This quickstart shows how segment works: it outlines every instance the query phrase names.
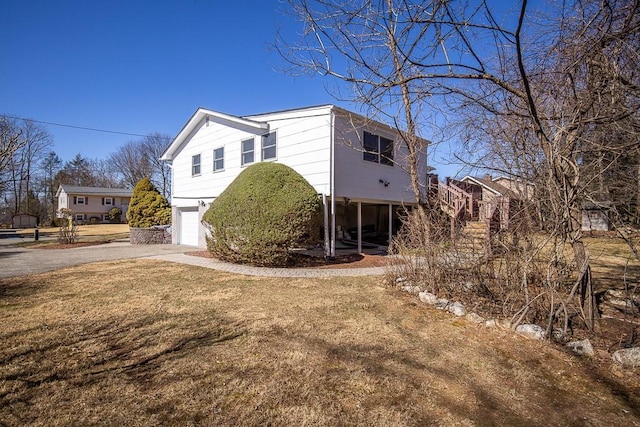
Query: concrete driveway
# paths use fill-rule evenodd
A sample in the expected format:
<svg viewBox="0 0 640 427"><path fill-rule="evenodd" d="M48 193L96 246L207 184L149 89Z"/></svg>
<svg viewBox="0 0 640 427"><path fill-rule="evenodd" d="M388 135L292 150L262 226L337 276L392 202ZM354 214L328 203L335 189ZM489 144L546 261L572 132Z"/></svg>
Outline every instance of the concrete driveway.
<svg viewBox="0 0 640 427"><path fill-rule="evenodd" d="M177 254L198 250L199 249L190 246L170 245L132 245L128 242L114 242L106 244L68 249L31 249L18 247L5 244L0 245L0 278L4 278L51 271L61 268L95 262L125 259L141 258L160 255Z"/></svg>

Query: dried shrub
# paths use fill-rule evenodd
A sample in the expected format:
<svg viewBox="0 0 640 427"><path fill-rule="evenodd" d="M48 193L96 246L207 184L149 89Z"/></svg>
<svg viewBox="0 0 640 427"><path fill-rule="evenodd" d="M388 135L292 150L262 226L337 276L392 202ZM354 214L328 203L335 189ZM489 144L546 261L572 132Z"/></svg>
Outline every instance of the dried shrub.
<svg viewBox="0 0 640 427"><path fill-rule="evenodd" d="M59 210L61 215L60 222L60 226L58 234L58 243L65 244L69 244L77 242L78 232L78 228L77 224L73 220L73 212L69 209L63 208Z"/></svg>
<svg viewBox="0 0 640 427"><path fill-rule="evenodd" d="M572 319L580 315L580 306L572 277L576 276L576 267L567 261L569 253L548 234L535 234L515 221L509 231L493 232L490 241L472 234L459 227L453 242L448 218L443 219L441 215L418 210L408 214L404 219L401 232L393 239L390 249L394 256L387 270L387 277L393 281L400 278L439 296L462 301L467 306L488 316L495 316L509 319L513 327L524 322L536 323L547 328L549 332L558 328L563 332L557 335L566 336L572 324Z"/></svg>

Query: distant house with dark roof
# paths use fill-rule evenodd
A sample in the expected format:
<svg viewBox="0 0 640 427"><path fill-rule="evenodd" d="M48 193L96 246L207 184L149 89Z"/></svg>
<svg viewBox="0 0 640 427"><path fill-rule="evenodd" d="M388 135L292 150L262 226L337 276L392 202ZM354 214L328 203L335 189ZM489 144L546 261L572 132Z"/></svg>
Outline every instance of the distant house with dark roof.
<svg viewBox="0 0 640 427"><path fill-rule="evenodd" d="M109 222L108 212L116 206L122 210L121 222L125 222L126 214L132 195L132 190L121 188L108 188L88 187L65 185L59 185L56 195L58 202L58 206L57 217L62 218L61 209L69 209L73 214L75 221L83 223L98 223Z"/></svg>

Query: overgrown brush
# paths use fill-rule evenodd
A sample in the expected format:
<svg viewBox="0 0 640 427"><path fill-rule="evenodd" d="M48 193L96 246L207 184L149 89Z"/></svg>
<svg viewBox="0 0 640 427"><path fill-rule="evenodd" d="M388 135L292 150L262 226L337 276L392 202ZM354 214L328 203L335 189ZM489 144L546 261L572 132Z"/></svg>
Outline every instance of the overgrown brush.
<svg viewBox="0 0 640 427"><path fill-rule="evenodd" d="M534 233L515 221L509 230L492 233L490 242L481 242L459 229L452 240L450 226L439 214L432 215L422 210L417 210L404 217L401 232L393 239L390 250L395 255L387 270L387 276L394 281L401 278L439 296L463 301L467 306L491 316L497 316L509 319L513 328L522 323L535 323L547 328L548 336L567 337L575 319L581 316L579 300L573 280L577 275L577 268L568 261L566 248L561 242L546 234Z"/></svg>

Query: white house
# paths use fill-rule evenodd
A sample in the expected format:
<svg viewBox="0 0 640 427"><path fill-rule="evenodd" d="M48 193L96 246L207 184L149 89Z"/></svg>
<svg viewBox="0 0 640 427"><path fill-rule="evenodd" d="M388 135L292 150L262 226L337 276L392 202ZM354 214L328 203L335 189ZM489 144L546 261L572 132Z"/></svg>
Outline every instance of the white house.
<svg viewBox="0 0 640 427"><path fill-rule="evenodd" d="M351 243L361 251L364 236L389 239L397 225L397 212L401 207L414 206L417 202L411 187L410 178L402 167L406 153L397 130L332 105L324 105L250 116L240 117L200 108L190 118L164 153L161 159L170 163L172 168L173 243L206 247L205 230L201 223L202 216L212 201L233 181L243 168L255 162L274 161L290 166L304 177L316 190L324 206L324 224L325 250L328 255L335 255L336 241ZM420 166L421 185L426 184L426 153L421 153Z"/></svg>
<svg viewBox="0 0 640 427"><path fill-rule="evenodd" d="M56 195L58 202L58 207L57 216L61 217L60 209L69 209L73 213L75 222L109 222L108 213L112 208L117 207L122 210L122 216L121 220L124 220L132 195L132 189L73 186L64 184L59 186Z"/></svg>

